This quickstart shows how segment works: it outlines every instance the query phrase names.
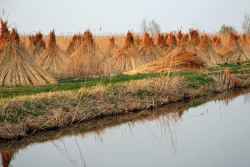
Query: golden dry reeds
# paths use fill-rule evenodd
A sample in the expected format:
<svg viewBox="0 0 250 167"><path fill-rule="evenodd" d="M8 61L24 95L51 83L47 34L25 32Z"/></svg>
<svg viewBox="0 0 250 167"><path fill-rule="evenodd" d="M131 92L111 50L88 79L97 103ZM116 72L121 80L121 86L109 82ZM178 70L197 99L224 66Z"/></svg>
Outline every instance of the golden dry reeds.
<svg viewBox="0 0 250 167"><path fill-rule="evenodd" d="M109 39L109 47L108 45L109 49L112 49L116 47L115 40L115 39L116 38L112 37L110 38Z"/></svg>
<svg viewBox="0 0 250 167"><path fill-rule="evenodd" d="M189 33L190 35L190 44L195 45L193 46L197 46L199 44L200 40L200 36L198 30L191 29Z"/></svg>
<svg viewBox="0 0 250 167"><path fill-rule="evenodd" d="M45 42L43 38L43 34L40 32L39 32L34 35L29 36L29 41L28 48L30 52L34 57L35 58L43 52L46 47L46 46Z"/></svg>
<svg viewBox="0 0 250 167"><path fill-rule="evenodd" d="M159 33L158 33L156 37L156 42L155 42L157 46L161 47L162 48L166 46L165 44L165 40L164 35L163 35Z"/></svg>
<svg viewBox="0 0 250 167"><path fill-rule="evenodd" d="M135 69L136 70L132 70L127 74L147 73L168 72L166 71L181 70L186 69L184 70L198 69L204 67L204 63L199 57L199 56L194 53L191 52L186 50L185 48L178 47L172 50L167 54L163 57L161 57L158 59L142 66Z"/></svg>
<svg viewBox="0 0 250 167"><path fill-rule="evenodd" d="M242 51L245 56L246 60L249 60L250 58L250 35L248 34L242 34L242 35L239 40L241 49L242 49Z"/></svg>
<svg viewBox="0 0 250 167"><path fill-rule="evenodd" d="M208 35L206 34L200 36L200 40L198 46L197 47L202 50L206 52L208 51L209 47L211 47L211 41Z"/></svg>
<svg viewBox="0 0 250 167"><path fill-rule="evenodd" d="M57 77L59 77L64 74L65 74L66 70L66 66L69 60L69 56L66 55L64 51L60 49L56 42L56 36L54 31L51 31L49 34L49 38L48 45L47 47L37 59L36 61L43 69Z"/></svg>
<svg viewBox="0 0 250 167"><path fill-rule="evenodd" d="M122 48L127 49L134 46L134 41L135 43L133 34L129 31L128 31L125 39L124 46L124 47Z"/></svg>
<svg viewBox="0 0 250 167"><path fill-rule="evenodd" d="M177 43L177 41L175 36L172 32L168 34L167 33L167 37L166 42L167 46L171 48L176 47Z"/></svg>
<svg viewBox="0 0 250 167"><path fill-rule="evenodd" d="M1 53L2 61L1 59L0 66L0 85L3 86L38 86L50 84L55 84L56 80L44 71L38 66L37 65L32 63L29 58L29 54L19 41L19 37L18 33L14 30L11 34L11 38L10 40L3 49Z"/></svg>
<svg viewBox="0 0 250 167"><path fill-rule="evenodd" d="M219 64L230 63L238 63L242 61L245 61L246 58L245 57L243 54L241 47L240 48L239 38L236 34L230 33L224 33L219 36L215 36L212 43L213 49L215 52L215 57L217 56L220 60Z"/></svg>
<svg viewBox="0 0 250 167"><path fill-rule="evenodd" d="M152 37L150 37L149 33L145 32L143 36L142 42L142 46L148 48L149 47L153 47L154 45Z"/></svg>
<svg viewBox="0 0 250 167"><path fill-rule="evenodd" d="M83 35L82 41L78 49L71 54L69 62L67 66L67 70L71 76L91 76L101 74L99 73L103 70L100 67L103 60L104 55L102 51L99 49L94 40L94 38L91 32L90 31L86 31Z"/></svg>
<svg viewBox="0 0 250 167"><path fill-rule="evenodd" d="M1 19L0 22L0 52L2 49L2 47L3 49L9 39L9 38L10 33L7 25L7 22L6 22Z"/></svg>
<svg viewBox="0 0 250 167"><path fill-rule="evenodd" d="M73 35L73 36L70 42L68 47L67 48L67 52L66 50L67 54L71 55L69 54L72 54L78 47L79 49L79 45L80 46L82 41L83 41L81 34L77 34Z"/></svg>

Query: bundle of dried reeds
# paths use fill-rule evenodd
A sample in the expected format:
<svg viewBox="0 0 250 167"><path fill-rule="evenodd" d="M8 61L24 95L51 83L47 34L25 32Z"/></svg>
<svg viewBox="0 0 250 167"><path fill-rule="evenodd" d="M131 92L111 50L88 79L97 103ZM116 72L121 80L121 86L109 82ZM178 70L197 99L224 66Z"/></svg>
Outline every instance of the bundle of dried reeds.
<svg viewBox="0 0 250 167"><path fill-rule="evenodd" d="M150 36L149 33L145 32L143 36L142 42L142 46L147 48L155 46L154 45L153 40Z"/></svg>
<svg viewBox="0 0 250 167"><path fill-rule="evenodd" d="M80 45L78 49L74 52L71 54L69 63L67 67L69 74L73 76L91 76L99 74L102 70L100 66L103 60L104 56L103 52L101 51L95 43L92 33L90 31L86 31L83 36L83 40Z"/></svg>
<svg viewBox="0 0 250 167"><path fill-rule="evenodd" d="M124 47L122 48L126 49L134 46L134 39L133 35L129 30L128 32L125 39Z"/></svg>
<svg viewBox="0 0 250 167"><path fill-rule="evenodd" d="M79 47L81 44L83 40L81 34L77 34L73 35L72 39L69 44L68 48L67 46L67 51L66 51L69 55L73 53L78 47L79 49Z"/></svg>
<svg viewBox="0 0 250 167"><path fill-rule="evenodd" d="M204 67L204 62L194 53L190 52L183 48L177 47L164 56L154 61L139 67L127 73L131 74L142 73L160 72L164 72L176 70L181 70L186 69L184 70L193 69L198 69Z"/></svg>
<svg viewBox="0 0 250 167"><path fill-rule="evenodd" d="M240 46L244 55L246 60L250 60L250 35L248 34L243 34L240 38L239 40Z"/></svg>
<svg viewBox="0 0 250 167"><path fill-rule="evenodd" d="M9 39L9 37L10 33L8 29L7 22L6 22L1 19L0 22L0 52L2 48L4 48L5 45Z"/></svg>
<svg viewBox="0 0 250 167"><path fill-rule="evenodd" d="M166 46L165 43L164 39L165 41L164 36L165 35L163 35L159 33L158 33L156 37L156 45L162 48Z"/></svg>
<svg viewBox="0 0 250 167"><path fill-rule="evenodd" d="M41 55L41 56L38 57L36 61L43 69L57 77L61 77L62 74L65 74L66 70L66 66L69 60L69 56L66 55L63 50L60 49L56 42L56 36L54 31L51 31L49 34L49 39L47 48L45 49Z"/></svg>
<svg viewBox="0 0 250 167"><path fill-rule="evenodd" d="M200 40L200 36L198 31L193 29L191 29L189 33L190 35L190 44L193 44L191 45L197 46L199 44Z"/></svg>
<svg viewBox="0 0 250 167"><path fill-rule="evenodd" d="M166 42L167 46L171 48L176 47L177 43L177 41L175 35L173 33L169 33L167 36Z"/></svg>
<svg viewBox="0 0 250 167"><path fill-rule="evenodd" d="M108 48L111 49L115 48L116 46L115 42L115 38L114 37L110 37L112 38L109 38L109 44Z"/></svg>
<svg viewBox="0 0 250 167"><path fill-rule="evenodd" d="M44 71L38 66L32 63L29 58L29 54L24 47L20 44L19 40L19 36L17 32L15 30L11 32L11 38L3 49L2 53L1 54L2 60L0 63L0 85L3 86L29 86L27 85L37 86L56 83L56 80Z"/></svg>
<svg viewBox="0 0 250 167"><path fill-rule="evenodd" d="M203 51L207 52L209 48L211 45L211 41L208 35L206 34L202 35L201 35L199 44L198 44L197 48Z"/></svg>
<svg viewBox="0 0 250 167"><path fill-rule="evenodd" d="M29 43L28 48L30 52L34 57L35 55L35 58L43 52L46 47L45 41L43 39L43 34L40 32L39 32L33 36L31 36L33 35L29 36Z"/></svg>

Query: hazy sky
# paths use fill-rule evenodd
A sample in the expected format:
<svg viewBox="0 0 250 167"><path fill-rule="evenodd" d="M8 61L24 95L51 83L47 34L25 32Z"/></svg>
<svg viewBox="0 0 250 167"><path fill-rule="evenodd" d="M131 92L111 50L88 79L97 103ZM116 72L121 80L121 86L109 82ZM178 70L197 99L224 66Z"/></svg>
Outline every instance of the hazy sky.
<svg viewBox="0 0 250 167"><path fill-rule="evenodd" d="M53 28L59 33L67 34L67 33L83 31L89 29L96 33L123 33L129 30L140 31L141 23L143 19L149 20L153 19L160 24L162 31L171 31L182 27L185 30L192 27L198 28L203 31L207 31L212 32L217 31L222 24L226 24L231 25L240 30L243 17L246 12L250 13L250 0L105 0L107 1L101 0L0 0L1 16L8 19L10 25L15 27L22 33L28 33L40 30L40 31L47 32Z"/></svg>

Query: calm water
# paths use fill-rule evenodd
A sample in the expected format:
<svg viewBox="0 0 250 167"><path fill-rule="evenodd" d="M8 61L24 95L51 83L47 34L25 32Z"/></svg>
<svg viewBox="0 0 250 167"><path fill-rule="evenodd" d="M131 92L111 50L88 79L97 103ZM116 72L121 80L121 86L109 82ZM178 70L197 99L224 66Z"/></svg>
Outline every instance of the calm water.
<svg viewBox="0 0 250 167"><path fill-rule="evenodd" d="M26 167L30 166L43 167L81 167L85 166L92 167L137 167L141 166L146 167L167 167L165 166L177 167L250 167L250 161L250 94L237 97L229 102L221 101L217 101L209 102L196 108L192 108L186 111L180 116L176 113L164 114L159 117L123 124L100 131L88 133L87 134L61 138L61 139L40 144L34 144L26 147L16 152L11 161L10 166L17 167Z"/></svg>

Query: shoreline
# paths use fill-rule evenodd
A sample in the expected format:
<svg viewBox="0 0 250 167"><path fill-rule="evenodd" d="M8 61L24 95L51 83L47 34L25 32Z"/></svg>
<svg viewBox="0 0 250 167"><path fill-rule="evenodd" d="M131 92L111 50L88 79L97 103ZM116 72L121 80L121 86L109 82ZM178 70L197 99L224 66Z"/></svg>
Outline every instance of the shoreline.
<svg viewBox="0 0 250 167"><path fill-rule="evenodd" d="M141 112L124 114L125 115L120 115L115 117L113 116L103 118L95 119L77 124L71 124L73 125L65 128L41 131L19 139L13 140L0 140L0 150L15 150L15 152L24 148L29 145L37 143L44 143L48 141L52 141L57 140L64 137L69 137L73 135L79 135L83 136L96 131L99 133L108 128L111 128L126 123L130 122L145 121L157 118L164 115L173 114L177 115L180 119L184 112L191 108L205 104L211 101L217 100L221 101L226 100L231 100L238 97L242 95L248 94L250 92L250 88L245 88L241 89L237 89L231 90L227 92L216 94L213 96L205 96L196 98L192 100L182 101L166 105L159 108L155 112L152 110L145 110Z"/></svg>

